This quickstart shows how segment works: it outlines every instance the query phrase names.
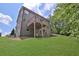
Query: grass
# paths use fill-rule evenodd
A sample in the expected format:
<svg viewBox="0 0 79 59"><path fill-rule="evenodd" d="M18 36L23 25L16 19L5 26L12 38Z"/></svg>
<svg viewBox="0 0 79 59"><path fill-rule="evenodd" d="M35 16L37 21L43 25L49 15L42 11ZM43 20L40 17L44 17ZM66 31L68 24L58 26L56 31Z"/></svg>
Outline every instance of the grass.
<svg viewBox="0 0 79 59"><path fill-rule="evenodd" d="M28 41L27 39L21 40L13 40L10 38L4 37L0 37L0 55L3 56L61 56L59 55L64 56L77 56L78 55L79 57L79 39L77 39L73 37L61 36L60 35L56 37L42 38L28 38Z"/></svg>

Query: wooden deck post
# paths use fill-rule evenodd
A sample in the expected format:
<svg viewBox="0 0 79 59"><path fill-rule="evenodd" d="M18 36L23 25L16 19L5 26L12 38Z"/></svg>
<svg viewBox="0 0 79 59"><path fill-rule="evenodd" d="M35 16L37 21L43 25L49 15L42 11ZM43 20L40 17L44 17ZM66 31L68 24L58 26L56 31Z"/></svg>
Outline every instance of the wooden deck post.
<svg viewBox="0 0 79 59"><path fill-rule="evenodd" d="M44 36L43 33L43 25L41 21L41 30L42 38Z"/></svg>
<svg viewBox="0 0 79 59"><path fill-rule="evenodd" d="M34 24L34 39L36 36L36 17L35 15Z"/></svg>

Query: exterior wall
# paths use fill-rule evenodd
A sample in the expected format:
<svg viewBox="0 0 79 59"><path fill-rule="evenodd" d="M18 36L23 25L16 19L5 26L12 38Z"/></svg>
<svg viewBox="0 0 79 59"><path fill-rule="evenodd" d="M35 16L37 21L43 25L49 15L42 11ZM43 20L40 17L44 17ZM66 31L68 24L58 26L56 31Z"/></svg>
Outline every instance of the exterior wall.
<svg viewBox="0 0 79 59"><path fill-rule="evenodd" d="M34 18L34 14L30 13L29 13L26 15L24 14L22 22L21 33L22 36L28 36L32 34L30 31L27 31L28 27L27 29L27 25L32 18L33 16Z"/></svg>
<svg viewBox="0 0 79 59"><path fill-rule="evenodd" d="M17 21L16 30L15 32L17 33L15 33L17 38L18 37L20 36L21 26L22 18L23 10L22 7L19 13Z"/></svg>
<svg viewBox="0 0 79 59"><path fill-rule="evenodd" d="M26 10L25 10L22 8L19 13L19 15L17 21L16 31L16 35L17 37L22 36L34 36L34 31L34 27L35 26L31 25L34 21L37 23L40 23L41 26L40 29L35 29L36 31L35 32L36 36L49 36L50 34L50 25L48 21L36 14L34 14L30 12L29 12ZM33 29L31 29L28 31L26 30L30 28L28 28L29 26L30 25L33 27ZM42 26L45 25L45 27ZM36 25L37 25L38 24L36 24ZM43 31L43 32L42 33L42 31Z"/></svg>

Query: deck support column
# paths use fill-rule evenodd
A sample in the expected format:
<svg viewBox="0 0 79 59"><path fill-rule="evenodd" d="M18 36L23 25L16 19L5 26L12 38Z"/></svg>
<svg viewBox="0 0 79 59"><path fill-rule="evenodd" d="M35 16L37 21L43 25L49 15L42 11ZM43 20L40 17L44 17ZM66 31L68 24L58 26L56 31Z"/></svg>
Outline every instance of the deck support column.
<svg viewBox="0 0 79 59"><path fill-rule="evenodd" d="M42 38L44 36L43 33L43 25L41 21L41 30Z"/></svg>
<svg viewBox="0 0 79 59"><path fill-rule="evenodd" d="M34 39L36 36L36 17L35 15L34 24Z"/></svg>

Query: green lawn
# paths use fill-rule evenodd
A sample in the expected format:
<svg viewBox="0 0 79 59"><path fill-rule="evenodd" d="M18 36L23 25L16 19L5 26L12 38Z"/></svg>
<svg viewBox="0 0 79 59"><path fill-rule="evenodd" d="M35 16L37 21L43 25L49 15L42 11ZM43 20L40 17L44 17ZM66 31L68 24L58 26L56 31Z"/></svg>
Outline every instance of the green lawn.
<svg viewBox="0 0 79 59"><path fill-rule="evenodd" d="M60 56L67 55L65 56L74 55L79 55L79 39L77 39L73 37L62 36L58 36L56 37L42 38L32 38L21 40L12 40L9 38L4 37L0 37L0 55L7 55L11 56L16 55L14 56L18 55L29 56L27 55L32 56L32 55L35 56L42 56L40 55L47 56L55 56L56 55L57 56L62 55Z"/></svg>

